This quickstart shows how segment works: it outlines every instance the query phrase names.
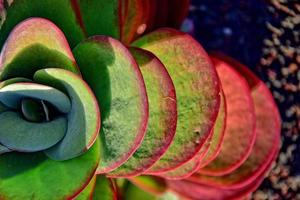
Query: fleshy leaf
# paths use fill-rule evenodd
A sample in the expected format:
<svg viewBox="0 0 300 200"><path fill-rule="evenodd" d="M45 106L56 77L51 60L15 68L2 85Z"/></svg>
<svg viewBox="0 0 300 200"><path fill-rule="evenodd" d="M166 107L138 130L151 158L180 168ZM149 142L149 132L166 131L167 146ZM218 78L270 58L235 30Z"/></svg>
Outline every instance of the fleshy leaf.
<svg viewBox="0 0 300 200"><path fill-rule="evenodd" d="M167 149L172 141L175 133L177 116L175 88L172 81L167 71L160 61L150 52L136 48L130 48L131 52L139 65L144 79L149 100L149 120L146 134L141 145L129 160L121 166L109 174L110 177L118 177L120 176L125 177L137 175L145 171L157 161Z"/></svg>
<svg viewBox="0 0 300 200"><path fill-rule="evenodd" d="M235 70L223 63L222 64L216 63L217 71L219 75L226 100L227 114L226 126L224 140L219 154L213 161L203 168L199 170L200 173L210 175L216 175L220 176L229 173L233 171L243 164L250 154L256 137L255 124L255 114L253 102L247 82Z"/></svg>
<svg viewBox="0 0 300 200"><path fill-rule="evenodd" d="M208 151L204 158L201 161L200 168L203 167L208 164L217 157L220 152L224 138L225 133L227 109L226 106L226 102L223 90L222 92L221 97L221 103L220 108L216 122L214 126L213 135L212 137L210 146Z"/></svg>
<svg viewBox="0 0 300 200"><path fill-rule="evenodd" d="M251 183L246 186L241 188L231 189L222 189L195 183L187 181L169 181L168 184L172 190L183 196L187 198L194 199L199 199L199 197L204 200L208 199L219 200L230 199L230 200L234 199L237 200L242 199L246 196L247 196L258 188L261 183L264 179L264 174L261 174L258 178Z"/></svg>
<svg viewBox="0 0 300 200"><path fill-rule="evenodd" d="M164 193L167 189L167 186L165 180L161 178L153 176L137 176L135 177L129 178L130 182L131 182L140 188L144 189L143 190L153 194L159 195Z"/></svg>
<svg viewBox="0 0 300 200"><path fill-rule="evenodd" d="M1 81L8 78L21 76L22 77L32 78L34 72L41 68L54 67L60 67L75 73L79 73L73 56L67 41L63 34L57 26L48 20L41 18L31 18L22 22L15 27L10 34L1 52L0 59L0 67L3 70L0 76Z"/></svg>
<svg viewBox="0 0 300 200"><path fill-rule="evenodd" d="M0 101L8 107L15 109L19 108L21 104L21 100L25 98L30 98L44 100L50 103L55 107L61 112L63 113L67 113L70 111L71 107L71 103L68 97L62 92L52 87L51 87L44 85L33 83L15 83L8 85L0 89Z"/></svg>
<svg viewBox="0 0 300 200"><path fill-rule="evenodd" d="M0 144L0 155L11 151L11 150L4 146Z"/></svg>
<svg viewBox="0 0 300 200"><path fill-rule="evenodd" d="M25 82L30 83L33 81L30 79L20 77L16 77L16 78L7 79L7 80L0 82L0 89L8 85L15 83Z"/></svg>
<svg viewBox="0 0 300 200"><path fill-rule="evenodd" d="M76 12L75 8L73 4L73 0L13 0L10 4L6 9L6 15L4 23L1 27L0 34L0 49L11 31L18 23L28 18L33 17L40 17L48 19L57 25L64 33L67 37L72 47L73 47L78 43L83 40L84 36L84 32L81 28L80 19L76 17Z"/></svg>
<svg viewBox="0 0 300 200"><path fill-rule="evenodd" d="M83 190L84 191L81 191L79 195L74 198L74 200L91 200L92 198L96 183L96 175L95 175L88 184Z"/></svg>
<svg viewBox="0 0 300 200"><path fill-rule="evenodd" d="M176 91L178 116L176 133L173 141L166 153L162 157L147 173L157 173L173 169L183 164L195 156L202 146L210 134L217 116L219 108L220 100L219 94L220 90L217 74L208 56L199 44L190 35L171 29L160 29L141 38L132 44L150 51L156 55L162 62L167 69L174 83Z"/></svg>
<svg viewBox="0 0 300 200"><path fill-rule="evenodd" d="M142 34L145 30L147 26L147 21L151 14L150 9L151 4L149 0L112 0L108 1L90 0L89 1L83 0L77 0L77 5L80 12L81 17L88 36L101 35L112 36L110 37L116 38L122 41L123 43L128 44L133 40L136 35ZM100 8L101 12L98 12Z"/></svg>
<svg viewBox="0 0 300 200"><path fill-rule="evenodd" d="M256 127L257 137L251 153L248 159L244 162L242 166L230 174L225 176L217 177L211 177L198 175L194 175L190 180L194 180L209 185L213 185L214 187L229 188L240 188L248 184L258 177L262 172L267 170L266 169L269 164L275 156L278 151L279 147L280 135L280 116L274 101L271 94L268 89L262 81L257 81L254 79L258 79L253 73L246 69L244 69L244 76L250 85L255 81L256 85L251 89L251 94L255 105L256 121L257 126ZM223 61L219 60L218 58L214 58L217 64L223 64Z"/></svg>
<svg viewBox="0 0 300 200"><path fill-rule="evenodd" d="M35 123L24 120L20 114L13 112L5 112L0 114L0 143L11 149L23 152L31 152L43 150L48 148L54 145L61 140L64 136L66 132L67 128L67 122L64 117L60 117L49 122L39 123Z"/></svg>
<svg viewBox="0 0 300 200"><path fill-rule="evenodd" d="M100 136L101 140L101 149L102 159L98 168L97 173L106 173L115 169L125 162L136 150L140 145L145 134L148 120L148 104L145 86L141 73L136 63L128 50L118 41L112 38L104 36L96 36L78 45L73 52L75 56L84 78L92 89L99 103L101 112L102 124Z"/></svg>
<svg viewBox="0 0 300 200"><path fill-rule="evenodd" d="M150 25L150 21L153 20L154 11L153 9L153 5L154 1L152 0L127 0L129 1L125 1L123 11L124 9L123 15L124 21L122 29L122 42L126 44L130 44L136 38L141 35L148 29Z"/></svg>
<svg viewBox="0 0 300 200"><path fill-rule="evenodd" d="M124 200L142 199L145 200L181 200L181 199L178 195L171 191L166 191L165 193L158 195L156 195L152 193L147 192L138 187L131 183L128 183L126 187L124 198Z"/></svg>
<svg viewBox="0 0 300 200"><path fill-rule="evenodd" d="M104 176L98 175L95 187L92 198L94 200L117 200L117 196L116 189L113 184L112 180L107 178Z"/></svg>
<svg viewBox="0 0 300 200"><path fill-rule="evenodd" d="M221 99L221 103L216 122L212 131L214 132L211 135L207 140L204 145L201 149L196 155L196 156L184 164L179 167L167 172L159 174L159 176L161 176L167 179L172 180L184 179L190 176L194 173L199 170L200 166L201 167L208 157L214 156L218 150L215 148L220 148L223 136L224 135L226 107L225 104L225 100L223 92L222 91Z"/></svg>
<svg viewBox="0 0 300 200"><path fill-rule="evenodd" d="M194 157L187 162L172 170L171 170L158 174L158 176L160 176L166 179L171 180L177 180L184 179L190 176L198 170L202 161L203 158L207 153L209 149L211 141L212 135L212 133L207 140L205 142L203 146Z"/></svg>
<svg viewBox="0 0 300 200"><path fill-rule="evenodd" d="M97 141L90 150L81 156L67 161L62 161L58 162L50 159L41 152L28 154L22 153L15 153L15 152L4 154L0 156L0 188L1 198L13 200L26 199L32 199L32 197L41 200L52 200L54 195L62 199L71 199L77 195L88 183L93 176L96 168L97 168L100 157L99 150L99 141Z"/></svg>
<svg viewBox="0 0 300 200"><path fill-rule="evenodd" d="M55 160L64 160L73 158L80 155L88 150L94 143L98 135L100 127L100 113L96 98L88 86L80 77L73 73L63 69L53 68L38 70L34 75L34 80L39 83L49 85L58 89L66 93L70 97L71 103L71 109L67 116L68 124L68 128L64 138L57 144L45 152L49 157Z"/></svg>

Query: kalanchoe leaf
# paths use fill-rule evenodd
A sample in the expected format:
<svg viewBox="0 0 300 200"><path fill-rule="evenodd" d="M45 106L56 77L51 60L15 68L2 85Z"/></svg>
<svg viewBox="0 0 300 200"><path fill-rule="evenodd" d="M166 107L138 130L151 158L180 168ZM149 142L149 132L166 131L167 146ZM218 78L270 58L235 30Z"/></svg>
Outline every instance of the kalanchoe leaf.
<svg viewBox="0 0 300 200"><path fill-rule="evenodd" d="M4 146L3 147L0 143L0 155L11 151L11 150Z"/></svg>
<svg viewBox="0 0 300 200"><path fill-rule="evenodd" d="M71 107L71 103L67 95L55 88L49 86L33 83L14 83L9 85L8 85L0 89L0 101L8 107L15 109L18 109L21 105L21 100L25 98L30 98L35 99L44 100L48 102L54 106L59 111L63 113L67 113L70 111Z"/></svg>
<svg viewBox="0 0 300 200"><path fill-rule="evenodd" d="M121 166L109 174L110 177L128 177L140 174L146 170L156 162L163 154L167 149L172 141L175 133L177 117L175 89L172 81L168 73L162 63L150 52L137 48L131 48L130 50L140 67L145 83L149 100L149 120L146 134L143 140L142 144L129 160Z"/></svg>
<svg viewBox="0 0 300 200"><path fill-rule="evenodd" d="M74 200L91 200L92 198L96 183L97 177L96 179L96 175L94 175L94 176L88 184L78 195L78 196L75 197Z"/></svg>
<svg viewBox="0 0 300 200"><path fill-rule="evenodd" d="M220 90L218 79L215 69L211 63L210 59L200 45L191 37L187 34L171 29L160 29L141 38L134 42L134 46L138 46L152 52L160 59L167 69L174 83L176 91L178 117L176 134L170 147L166 153L162 157L147 173L157 173L173 169L183 164L196 155L210 134L218 113L220 100L219 94Z"/></svg>
<svg viewBox="0 0 300 200"><path fill-rule="evenodd" d="M113 180L109 179L104 176L99 175L98 174L96 183L92 197L93 200L117 200L117 192L115 187L113 183Z"/></svg>
<svg viewBox="0 0 300 200"><path fill-rule="evenodd" d="M256 129L257 135L256 140L251 153L248 159L244 162L242 166L230 174L225 176L217 177L211 177L198 175L194 175L190 180L201 182L208 185L212 185L216 187L227 188L239 188L243 187L251 182L259 176L265 170L272 160L278 151L279 144L280 138L280 116L273 99L269 91L263 82L259 81L257 77L253 76L253 73L242 67L244 71L243 75L250 85L256 82L255 86L253 85L251 92L255 107L256 119ZM213 58L214 62L218 65L222 65L227 64L217 58Z"/></svg>
<svg viewBox="0 0 300 200"><path fill-rule="evenodd" d="M78 7L79 14L83 22L84 27L88 36L101 35L111 36L120 40L126 44L128 44L133 40L136 35L142 34L147 26L147 21L151 14L150 11L150 0L112 0L108 1L90 0L89 1L83 0L74 1ZM99 7L102 10L99 13Z"/></svg>
<svg viewBox="0 0 300 200"><path fill-rule="evenodd" d="M6 9L6 17L4 23L1 27L0 34L0 49L8 36L12 30L17 24L26 19L32 17L40 17L48 19L57 25L64 33L67 37L70 44L72 48L78 43L83 40L84 36L84 32L80 26L80 19L76 17L76 12L75 8L72 3L72 0L14 0Z"/></svg>
<svg viewBox="0 0 300 200"><path fill-rule="evenodd" d="M159 177L151 176L138 176L127 179L138 187L143 189L143 190L153 194L160 195L164 193L167 189L167 186L165 180Z"/></svg>
<svg viewBox="0 0 300 200"><path fill-rule="evenodd" d="M153 21L154 13L153 0L127 0L129 1L125 1L122 15L123 19L122 35L121 39L125 44L129 44L131 42L146 31L149 28L150 24L149 24L152 19Z"/></svg>
<svg viewBox="0 0 300 200"><path fill-rule="evenodd" d="M180 166L172 170L171 170L157 174L157 176L159 176L169 180L177 180L184 179L190 176L195 172L198 170L203 158L207 153L209 149L211 141L212 133L207 139L201 149L197 153L194 157Z"/></svg>
<svg viewBox="0 0 300 200"><path fill-rule="evenodd" d="M32 78L34 72L39 69L50 67L57 67L69 70L75 73L79 73L73 56L69 46L63 34L56 25L46 19L38 18L30 18L17 25L12 31L1 52L0 59L0 67L3 70L0 76L1 81L5 79L18 76Z"/></svg>
<svg viewBox="0 0 300 200"><path fill-rule="evenodd" d="M48 148L54 145L61 140L64 136L66 132L67 128L67 121L64 117L60 117L55 119L50 122L38 123L29 122L24 119L20 114L13 112L9 112L0 113L0 143L11 149L24 152L33 152L43 150Z"/></svg>
<svg viewBox="0 0 300 200"><path fill-rule="evenodd" d="M9 110L9 108L4 105L4 104L0 102L0 113L4 112Z"/></svg>
<svg viewBox="0 0 300 200"><path fill-rule="evenodd" d="M88 36L101 35L105 35L110 36L116 38L120 38L121 34L122 18L121 14L124 1L120 0L111 0L107 1L91 0L88 1L84 0L76 0L79 8L80 14L83 21L86 32Z"/></svg>
<svg viewBox="0 0 300 200"><path fill-rule="evenodd" d="M82 154L88 150L94 143L98 135L100 128L100 113L96 99L93 93L85 82L80 77L73 73L62 69L54 68L38 70L34 75L34 81L44 84L47 84L64 92L70 97L71 103L71 109L67 116L68 126L65 136L60 142L45 152L49 157L55 160L64 160L73 158Z"/></svg>
<svg viewBox="0 0 300 200"><path fill-rule="evenodd" d="M212 140L211 138L211 143L209 149L209 150L205 156L201 161L200 167L203 167L208 164L217 157L220 152L224 138L226 125L226 118L227 112L225 95L222 89L221 99L221 103L220 108L217 119L214 126Z"/></svg>
<svg viewBox="0 0 300 200"><path fill-rule="evenodd" d="M131 183L130 183L128 184L127 184L124 196L124 200L140 199L147 200L181 200L181 196L180 198L178 195L171 191L166 191L165 193L158 195L151 193L147 192Z"/></svg>
<svg viewBox="0 0 300 200"><path fill-rule="evenodd" d="M42 122L46 118L45 114L41 101L37 101L32 99L26 98L25 98L21 100L21 108L23 116L27 121L34 122ZM48 109L46 112L50 113L49 112ZM47 121L49 121L48 119Z"/></svg>
<svg viewBox="0 0 300 200"><path fill-rule="evenodd" d="M227 116L224 140L219 154L213 161L198 171L201 173L209 175L218 175L220 176L231 172L243 164L250 154L256 137L255 124L255 114L253 102L247 82L235 70L228 66L223 64L222 64L216 66L225 96L227 109Z"/></svg>
<svg viewBox="0 0 300 200"><path fill-rule="evenodd" d="M98 168L97 173L106 173L111 171L123 164L134 152L139 146L145 134L148 120L148 104L145 86L141 73L136 63L127 48L118 41L112 38L103 36L95 36L77 46L73 52L75 56L84 78L92 89L99 103L101 112L102 122L102 126L100 135L101 141L101 149L102 159Z"/></svg>
<svg viewBox="0 0 300 200"><path fill-rule="evenodd" d="M94 173L100 159L99 148L99 141L97 141L90 150L81 156L67 161L62 161L58 162L50 159L41 152L28 154L22 153L8 153L0 156L0 188L1 198L6 199L18 200L21 199L30 199L33 197L42 200L52 200L54 196L64 199L71 199L81 192L84 187L88 184Z"/></svg>
<svg viewBox="0 0 300 200"><path fill-rule="evenodd" d="M0 82L0 89L8 85L15 83L25 82L30 83L33 81L30 79L19 77L15 78L8 79L4 81Z"/></svg>
<svg viewBox="0 0 300 200"><path fill-rule="evenodd" d="M168 185L171 189L175 191L181 195L187 198L195 199L199 199L199 197L204 200L209 199L217 200L232 199L244 199L244 198L249 196L249 194L256 190L259 186L265 177L264 174L266 171L263 172L258 178L251 183L242 188L226 189L222 189L195 183L183 180L181 181L168 181ZM267 164L270 166L271 162Z"/></svg>
<svg viewBox="0 0 300 200"><path fill-rule="evenodd" d="M173 180L186 178L190 176L197 171L198 171L201 166L215 157L216 157L221 147L221 145L223 138L225 130L226 116L226 109L224 93L222 91L221 98L221 102L220 109L218 113L217 119L214 126L212 135L208 139L205 143L204 145L194 158L190 160L186 163L176 169L159 174L159 176L161 176L167 179Z"/></svg>

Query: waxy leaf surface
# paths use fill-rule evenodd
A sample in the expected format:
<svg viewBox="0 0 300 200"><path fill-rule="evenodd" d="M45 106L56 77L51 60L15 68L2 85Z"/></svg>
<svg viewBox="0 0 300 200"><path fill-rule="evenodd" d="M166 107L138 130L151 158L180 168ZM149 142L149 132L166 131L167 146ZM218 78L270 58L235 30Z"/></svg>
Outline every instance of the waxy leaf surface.
<svg viewBox="0 0 300 200"><path fill-rule="evenodd" d="M101 141L101 151L102 159L96 173L106 173L115 169L124 163L134 153L141 143L146 131L148 119L148 103L145 85L139 68L134 59L127 48L118 41L110 37L102 36L95 36L80 44L73 51L83 76L93 91L99 103L102 121L102 126L100 135Z"/></svg>
<svg viewBox="0 0 300 200"><path fill-rule="evenodd" d="M150 51L156 55L162 62L167 69L173 81L176 90L178 118L177 123L176 133L173 141L169 148L159 161L155 163L151 169L146 173L157 173L173 169L183 164L195 156L202 146L210 134L217 116L219 108L220 100L219 94L220 90L217 74L208 56L199 44L190 35L171 29L160 29L141 38L134 42L133 45Z"/></svg>
<svg viewBox="0 0 300 200"><path fill-rule="evenodd" d="M34 80L39 83L48 85L56 88L64 92L69 96L72 105L70 111L67 115L68 127L64 138L57 144L44 152L50 157L55 160L64 160L73 158L82 154L88 150L93 144L98 136L100 128L100 113L97 101L93 93L89 87L80 77L73 73L63 69L53 68L38 70L34 75Z"/></svg>
<svg viewBox="0 0 300 200"><path fill-rule="evenodd" d="M233 69L227 65L223 64L216 65L217 69L225 96L226 101L227 113L225 135L219 155L210 163L198 172L209 175L222 175L227 174L238 168L248 157L252 149L255 139L256 134L255 129L255 116L254 105L247 82Z"/></svg>
<svg viewBox="0 0 300 200"><path fill-rule="evenodd" d="M91 149L83 155L74 159L58 162L48 158L43 152L29 154L12 152L0 156L0 191L2 199L16 200L25 199L30 199L34 197L41 200L52 200L54 195L66 199L71 199L77 195L89 182L93 176L96 168L97 168L100 157L99 150L99 141L97 141Z"/></svg>
<svg viewBox="0 0 300 200"><path fill-rule="evenodd" d="M162 63L150 52L136 48L132 48L130 49L140 68L145 82L149 103L149 120L146 134L141 145L129 160L120 167L109 174L110 177L131 176L140 174L146 170L156 162L163 154L167 149L172 141L175 133L177 116L176 107L176 98L174 86L168 73Z"/></svg>

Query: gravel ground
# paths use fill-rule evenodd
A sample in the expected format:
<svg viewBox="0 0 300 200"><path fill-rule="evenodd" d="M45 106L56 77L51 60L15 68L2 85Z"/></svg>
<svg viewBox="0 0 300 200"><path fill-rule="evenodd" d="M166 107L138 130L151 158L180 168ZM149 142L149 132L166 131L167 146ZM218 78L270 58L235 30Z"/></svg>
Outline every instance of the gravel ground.
<svg viewBox="0 0 300 200"><path fill-rule="evenodd" d="M220 51L238 60L253 70L268 86L271 90L279 107L283 122L281 151L276 163L274 163L273 169L260 187L252 196L253 199L282 199L286 200L291 199L300 199L300 91L300 0L205 0L193 0L190 9L190 13L188 18L183 25L182 29L194 35L208 51Z"/></svg>

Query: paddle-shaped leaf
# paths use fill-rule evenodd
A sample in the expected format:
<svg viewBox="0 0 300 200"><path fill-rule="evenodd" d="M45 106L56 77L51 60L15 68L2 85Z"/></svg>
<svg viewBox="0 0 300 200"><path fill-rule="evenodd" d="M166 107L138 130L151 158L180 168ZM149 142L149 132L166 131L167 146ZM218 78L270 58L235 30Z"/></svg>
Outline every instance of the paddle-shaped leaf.
<svg viewBox="0 0 300 200"><path fill-rule="evenodd" d="M128 180L140 188L141 188L144 190L153 194L159 195L164 193L167 189L167 186L165 180L161 178L153 176L138 176L130 178Z"/></svg>
<svg viewBox="0 0 300 200"><path fill-rule="evenodd" d="M213 131L211 135L207 140L204 145L194 158L190 160L186 163L175 169L164 173L159 174L159 176L161 176L167 179L173 180L186 178L190 176L197 171L198 171L201 166L202 166L218 154L220 150L222 141L223 139L225 129L226 107L225 102L225 98L223 93L222 91L220 109L218 113L217 119L214 126Z"/></svg>
<svg viewBox="0 0 300 200"><path fill-rule="evenodd" d="M31 152L43 150L48 148L54 145L62 139L65 135L67 128L67 121L64 117L60 117L53 120L49 122L39 123L29 122L24 119L20 114L13 112L5 112L0 114L0 143L13 150L24 152Z"/></svg>
<svg viewBox="0 0 300 200"><path fill-rule="evenodd" d="M96 183L92 197L93 200L117 200L117 192L115 187L113 183L113 180L109 179L104 176L98 175L97 178Z"/></svg>
<svg viewBox="0 0 300 200"><path fill-rule="evenodd" d="M31 78L36 70L49 67L57 67L69 70L75 73L79 73L73 56L69 46L63 34L57 26L48 20L40 18L31 18L22 22L15 27L10 34L1 52L0 59L0 67L3 70L0 76L1 81L12 77L24 77Z"/></svg>
<svg viewBox="0 0 300 200"><path fill-rule="evenodd" d="M202 146L210 134L217 116L219 108L220 100L219 94L220 90L217 74L207 54L195 40L187 34L171 29L160 29L141 38L134 42L134 45L150 51L156 55L162 62L167 69L174 83L176 91L178 116L176 133L174 139L167 152L162 157L147 173L157 173L173 169L183 164L195 156Z"/></svg>
<svg viewBox="0 0 300 200"><path fill-rule="evenodd" d="M74 198L74 200L91 200L93 196L94 188L95 190L96 180L96 175L94 175L94 176L90 181L87 186L83 189L84 190L80 192L79 195Z"/></svg>
<svg viewBox="0 0 300 200"><path fill-rule="evenodd" d="M81 156L70 160L58 162L50 159L41 152L39 153L32 153L28 154L22 153L8 153L0 156L0 190L1 198L14 200L25 199L32 199L32 197L41 200L51 200L55 197L59 197L63 199L71 199L77 195L87 185L94 174L96 168L97 168L100 157L99 150L99 141L97 141L90 150Z"/></svg>
<svg viewBox="0 0 300 200"><path fill-rule="evenodd" d="M131 52L138 63L140 67L145 83L149 100L149 120L146 134L143 140L142 144L129 160L121 166L109 174L110 177L129 176L133 176L142 173L156 162L168 148L175 134L177 115L175 90L171 78L163 65L152 53L138 48L130 48Z"/></svg>
<svg viewBox="0 0 300 200"><path fill-rule="evenodd" d="M227 110L226 105L226 101L225 96L223 91L222 90L221 99L221 103L220 108L217 119L214 126L212 140L211 138L211 143L208 151L204 158L203 158L201 162L200 167L202 167L208 164L217 157L220 152L224 138L225 133L226 121Z"/></svg>
<svg viewBox="0 0 300 200"><path fill-rule="evenodd" d="M100 137L101 139L101 149L102 159L96 173L106 173L115 169L125 162L136 150L139 146L145 134L148 120L148 104L145 86L141 73L136 63L127 48L118 41L112 38L104 36L96 36L78 45L73 51L84 78L92 89L99 103L102 117L102 125Z"/></svg>
<svg viewBox="0 0 300 200"><path fill-rule="evenodd" d="M217 69L225 96L226 101L227 113L226 126L224 140L219 155L210 163L198 172L209 175L223 175L231 172L241 166L248 157L251 152L256 137L255 126L255 115L253 102L247 82L233 69L227 65L223 64L216 64Z"/></svg>
<svg viewBox="0 0 300 200"><path fill-rule="evenodd" d="M97 101L93 93L88 86L80 77L73 73L63 69L53 68L38 70L34 75L34 80L39 83L43 84L47 84L64 92L70 97L71 103L71 111L67 114L68 126L67 131L64 138L57 144L45 152L49 157L55 160L64 160L73 158L82 154L88 150L94 143L98 135L100 128L100 113Z"/></svg>
<svg viewBox="0 0 300 200"><path fill-rule="evenodd" d="M6 86L0 89L0 101L8 107L10 108L17 109L19 108L21 104L21 100L25 98L29 98L41 100L44 100L48 102L55 107L59 111L63 113L67 113L70 111L71 107L71 103L68 97L62 92L52 87L51 87L44 85L33 83L14 83Z"/></svg>
<svg viewBox="0 0 300 200"><path fill-rule="evenodd" d="M0 34L0 49L8 36L12 30L17 24L26 19L32 17L40 17L48 19L57 25L64 33L68 39L69 42L72 48L78 43L83 40L84 36L84 32L81 28L80 17L77 18L76 7L73 3L73 0L20 0L12 1L10 0L9 6L6 9L6 15L4 18L4 22L1 27Z"/></svg>
<svg viewBox="0 0 300 200"><path fill-rule="evenodd" d="M240 65L244 73L243 74L251 87L251 94L254 102L256 118L256 128L257 136L251 153L248 159L243 164L243 165L233 172L228 175L219 177L211 177L198 175L194 175L190 180L199 182L216 187L227 188L240 188L248 184L258 177L267 167L278 151L280 138L280 116L274 101L268 89L263 82L258 79L255 75L244 67ZM217 65L228 64L218 58L214 58L214 60ZM231 66L236 66L233 62Z"/></svg>

